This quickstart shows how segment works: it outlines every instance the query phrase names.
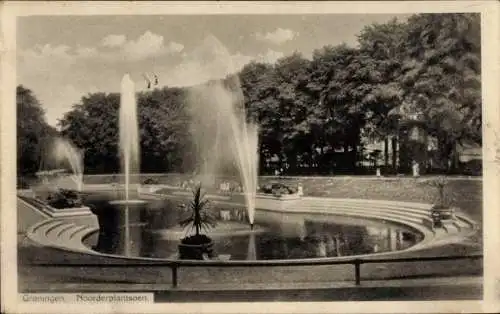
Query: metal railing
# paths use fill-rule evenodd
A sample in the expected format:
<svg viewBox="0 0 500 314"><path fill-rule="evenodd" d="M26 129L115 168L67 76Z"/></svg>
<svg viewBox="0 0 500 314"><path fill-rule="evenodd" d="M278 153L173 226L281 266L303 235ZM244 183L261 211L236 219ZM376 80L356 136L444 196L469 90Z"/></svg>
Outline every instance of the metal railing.
<svg viewBox="0 0 500 314"><path fill-rule="evenodd" d="M367 259L356 258L345 260L328 259L292 260L284 260L240 261L227 261L211 260L207 261L191 260L146 261L142 262L112 263L88 263L84 264L80 263L34 263L28 265L34 267L57 267L102 268L116 268L149 267L168 267L171 269L172 287L177 289L179 280L178 275L179 268L190 267L220 267L224 268L245 267L307 266L332 265L354 265L355 285L357 286L361 285L361 264L391 263L412 262L462 260L464 259L473 260L483 259L483 255L460 255L458 256L417 257L403 258Z"/></svg>

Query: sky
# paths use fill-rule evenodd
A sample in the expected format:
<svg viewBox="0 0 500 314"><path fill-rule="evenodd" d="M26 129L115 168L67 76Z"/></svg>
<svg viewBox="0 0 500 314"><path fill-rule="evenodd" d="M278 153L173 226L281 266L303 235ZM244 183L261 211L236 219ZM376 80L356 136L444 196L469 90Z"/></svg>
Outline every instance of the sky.
<svg viewBox="0 0 500 314"><path fill-rule="evenodd" d="M17 31L17 83L32 90L44 107L49 124L56 126L59 119L86 94L94 92L119 92L122 75L129 73L136 85L136 91L146 90L145 75L151 78L156 74L159 79L159 86L190 86L234 72L251 61L256 61L273 63L278 59L296 52L302 53L304 57L310 58L313 51L327 45L347 44L356 47L357 36L364 26L374 23L384 23L395 17L403 21L409 15L353 14L326 14L322 15L211 15L97 16L31 16L18 18Z"/></svg>

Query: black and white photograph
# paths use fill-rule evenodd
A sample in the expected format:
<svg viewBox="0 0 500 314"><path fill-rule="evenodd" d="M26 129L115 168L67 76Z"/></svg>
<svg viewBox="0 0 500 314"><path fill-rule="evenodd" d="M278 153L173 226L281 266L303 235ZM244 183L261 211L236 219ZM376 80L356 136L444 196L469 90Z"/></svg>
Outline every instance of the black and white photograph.
<svg viewBox="0 0 500 314"><path fill-rule="evenodd" d="M355 1L351 4L337 2L255 3L232 2L179 4L159 3L11 3L11 16L2 22L2 136L1 140L2 207L2 311L9 313L88 312L103 313L192 311L221 313L258 311L295 312L429 312L494 312L500 310L500 280L494 264L500 248L498 192L500 156L498 77L498 6L493 2L451 2L440 11L439 1L409 5L396 1L385 3ZM369 301L386 301L387 306L370 305ZM390 309L391 300L400 307Z"/></svg>

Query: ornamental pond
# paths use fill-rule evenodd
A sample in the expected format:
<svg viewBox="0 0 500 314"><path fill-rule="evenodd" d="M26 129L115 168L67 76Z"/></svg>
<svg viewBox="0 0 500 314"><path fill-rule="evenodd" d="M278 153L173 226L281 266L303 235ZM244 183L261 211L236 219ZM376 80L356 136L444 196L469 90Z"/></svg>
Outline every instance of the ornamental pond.
<svg viewBox="0 0 500 314"><path fill-rule="evenodd" d="M299 213L290 213L256 209L254 230L250 230L245 205L226 204L222 202L213 202L210 211L218 220L215 228L204 231L214 242L214 251L221 259L240 260L279 260L350 256L403 250L409 248L422 240L423 236L417 231L405 226L386 221L327 214ZM84 199L85 204L90 206L99 219L100 230L85 238L84 243L97 252L132 257L141 257L171 259L177 259L177 245L189 230L180 227L178 222L190 214L181 206L188 201L184 198L174 198L150 199L124 207L109 202L115 199L111 193L90 193Z"/></svg>

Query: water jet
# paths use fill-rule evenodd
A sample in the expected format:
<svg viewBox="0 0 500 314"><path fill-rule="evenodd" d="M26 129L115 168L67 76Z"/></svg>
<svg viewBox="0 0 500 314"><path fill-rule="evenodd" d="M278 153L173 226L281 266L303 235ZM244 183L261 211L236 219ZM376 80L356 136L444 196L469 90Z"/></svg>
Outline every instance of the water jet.
<svg viewBox="0 0 500 314"><path fill-rule="evenodd" d="M227 50L215 37L211 36L205 42L203 46L205 50L199 51L199 55L203 56L208 53L218 66L210 69L213 73L200 73L200 77L221 77L218 80L192 87L189 92L188 103L192 118L192 136L198 148L198 161L202 166L203 177L214 177L227 174L227 168L235 167L241 186L241 192L245 200L250 226L254 223L258 168L258 125L247 118L244 103L244 98L239 79L236 73L236 69L231 63L232 58ZM223 77L219 76L224 73Z"/></svg>
<svg viewBox="0 0 500 314"><path fill-rule="evenodd" d="M138 188L139 172L139 145L137 113L137 105L135 91L135 86L128 73L122 78L121 85L121 92L119 118L119 145L122 171L124 178L125 199L127 202L130 198L131 187L135 187L136 193Z"/></svg>

